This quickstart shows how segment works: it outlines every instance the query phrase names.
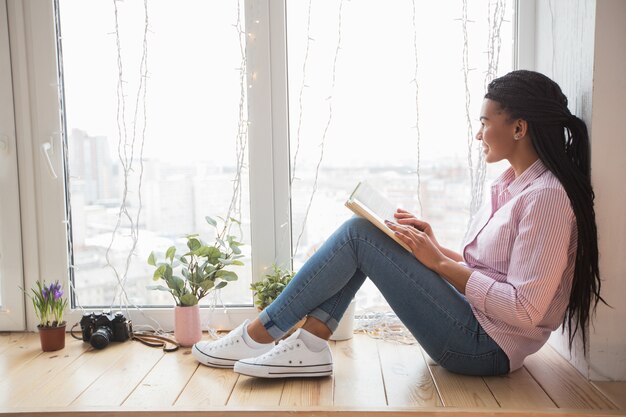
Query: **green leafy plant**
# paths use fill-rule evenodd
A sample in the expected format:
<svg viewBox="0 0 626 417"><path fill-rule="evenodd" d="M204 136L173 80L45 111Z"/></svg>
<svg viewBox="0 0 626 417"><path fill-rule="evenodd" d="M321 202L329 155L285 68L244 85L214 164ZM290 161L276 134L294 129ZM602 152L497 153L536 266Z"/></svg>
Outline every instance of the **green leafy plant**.
<svg viewBox="0 0 626 417"><path fill-rule="evenodd" d="M265 308L274 301L292 279L295 274L295 272L282 268L275 264L273 264L271 273L265 275L265 276L262 280L252 283L250 287L254 293L255 299L255 305L261 310Z"/></svg>
<svg viewBox="0 0 626 417"><path fill-rule="evenodd" d="M35 313L41 323L37 327L60 327L65 325L65 321L63 321L63 314L67 304L67 299L63 298L63 292L61 284L57 281L47 286L45 282L37 281L36 288L31 288L31 293L24 292L32 301Z"/></svg>
<svg viewBox="0 0 626 417"><path fill-rule="evenodd" d="M212 291L223 288L230 282L237 280L238 276L235 272L225 269L234 266L241 266L245 264L238 259L243 257L240 248L243 244L230 235L222 236L218 234L213 245L209 245L202 241L198 234L186 235L188 251L177 257L176 246L171 246L165 252L165 259L160 263L153 251L148 258L148 264L156 267L153 277L154 281L164 280L166 285L152 285L147 288L169 292L173 297L178 306L193 306ZM207 216L206 222L217 229L217 221ZM175 271L180 267L180 276L174 275ZM230 218L232 222L238 223L237 220Z"/></svg>

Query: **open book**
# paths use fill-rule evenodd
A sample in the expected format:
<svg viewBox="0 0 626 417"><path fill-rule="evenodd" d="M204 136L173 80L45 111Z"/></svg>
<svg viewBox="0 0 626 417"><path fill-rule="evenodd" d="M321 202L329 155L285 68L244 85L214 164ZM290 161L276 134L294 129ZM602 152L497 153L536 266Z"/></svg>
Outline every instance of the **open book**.
<svg viewBox="0 0 626 417"><path fill-rule="evenodd" d="M391 229L385 225L384 221L387 220L397 223L397 219L393 216L397 208L380 193L366 182L360 182L347 200L345 205L356 214L367 219L373 224L407 250L412 252L409 246L397 237Z"/></svg>

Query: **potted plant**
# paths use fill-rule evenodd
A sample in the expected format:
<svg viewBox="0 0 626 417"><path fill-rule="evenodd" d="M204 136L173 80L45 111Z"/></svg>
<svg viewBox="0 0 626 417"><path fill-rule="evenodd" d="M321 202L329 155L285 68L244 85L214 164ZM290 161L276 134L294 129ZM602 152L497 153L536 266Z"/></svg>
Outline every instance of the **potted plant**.
<svg viewBox="0 0 626 417"><path fill-rule="evenodd" d="M223 288L230 282L238 279L237 273L226 269L232 266L240 266L244 264L238 259L243 257L240 248L243 244L230 235L223 236L223 231L222 235L218 234L214 244L210 245L202 241L198 234L186 235L188 251L178 256L176 246L169 247L165 252L165 257L164 261L159 261L153 251L148 258L148 263L156 268L152 278L156 281L163 280L166 285L152 285L147 288L169 292L176 302L175 313L175 339L183 346L191 346L202 338L202 334L198 302L212 291ZM217 229L217 222L211 218L206 216L206 222ZM174 275L179 270L181 275ZM234 218L230 221L237 222Z"/></svg>
<svg viewBox="0 0 626 417"><path fill-rule="evenodd" d="M254 294L255 301L254 303L259 311L261 311L274 301L292 279L296 272L294 272L274 264L272 266L272 271L268 274L262 280L252 283L250 287Z"/></svg>
<svg viewBox="0 0 626 417"><path fill-rule="evenodd" d="M57 281L47 286L45 282L37 281L36 288L31 288L31 293L25 292L32 301L35 313L39 320L38 328L40 337L41 349L46 352L59 350L65 348L65 335L66 323L63 319L63 314L67 304L67 299L63 298L63 293L61 284Z"/></svg>

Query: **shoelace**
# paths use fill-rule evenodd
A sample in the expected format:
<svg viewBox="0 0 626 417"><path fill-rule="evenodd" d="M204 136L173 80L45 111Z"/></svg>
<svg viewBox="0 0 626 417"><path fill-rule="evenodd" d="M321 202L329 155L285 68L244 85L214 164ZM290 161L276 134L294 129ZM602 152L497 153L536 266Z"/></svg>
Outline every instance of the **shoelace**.
<svg viewBox="0 0 626 417"><path fill-rule="evenodd" d="M294 344L293 343L287 346L284 346L284 344L282 340L278 342L278 343L272 350L263 355L264 357L268 357L276 355L277 356L280 354L285 353L289 350L293 350L297 347L301 347L299 342Z"/></svg>
<svg viewBox="0 0 626 417"><path fill-rule="evenodd" d="M237 336L229 334L218 341L221 342L211 346L209 349L210 350L216 349L228 346L234 345L235 343L239 343Z"/></svg>

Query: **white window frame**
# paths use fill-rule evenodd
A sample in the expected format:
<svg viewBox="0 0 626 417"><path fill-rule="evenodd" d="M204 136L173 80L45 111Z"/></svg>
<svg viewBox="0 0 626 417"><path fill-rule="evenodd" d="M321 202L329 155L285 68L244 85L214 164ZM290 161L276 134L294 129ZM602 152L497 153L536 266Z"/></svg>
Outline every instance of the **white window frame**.
<svg viewBox="0 0 626 417"><path fill-rule="evenodd" d="M22 247L21 240L17 156L11 70L10 59L9 38L6 0L0 0L0 58L0 114L0 188L1 192L0 205L0 283L1 287L0 312L0 330L23 330L25 326L25 314L24 297L20 288L22 284Z"/></svg>
<svg viewBox="0 0 626 417"><path fill-rule="evenodd" d="M515 46L514 61L513 65L514 69L518 69L535 70L535 57L536 9L536 0L515 0L515 17L514 32Z"/></svg>
<svg viewBox="0 0 626 417"><path fill-rule="evenodd" d="M10 36L11 59L18 158L22 232L23 282L28 289L39 279L62 280L66 288L69 284L68 241L63 173L61 122L57 81L57 63L53 0L30 1L0 0L7 2ZM250 35L247 50L248 95L249 139L252 270L253 277L260 277L265 269L274 262L290 266L292 240L289 177L290 160L288 128L287 59L286 30L286 0L245 0L246 32ZM517 44L515 67L532 69L534 65L534 0L516 0L516 30ZM211 313L211 326L224 329L233 328L244 319L256 316L256 308L201 309L204 323ZM173 329L173 308L150 308L147 314L167 329ZM37 322L31 307L26 312L27 329L35 330ZM80 319L81 310L71 310L66 313L66 319L71 325ZM41 149L47 142L49 146L50 165ZM133 321L140 324L143 315L135 314ZM53 177L52 170L59 178Z"/></svg>

